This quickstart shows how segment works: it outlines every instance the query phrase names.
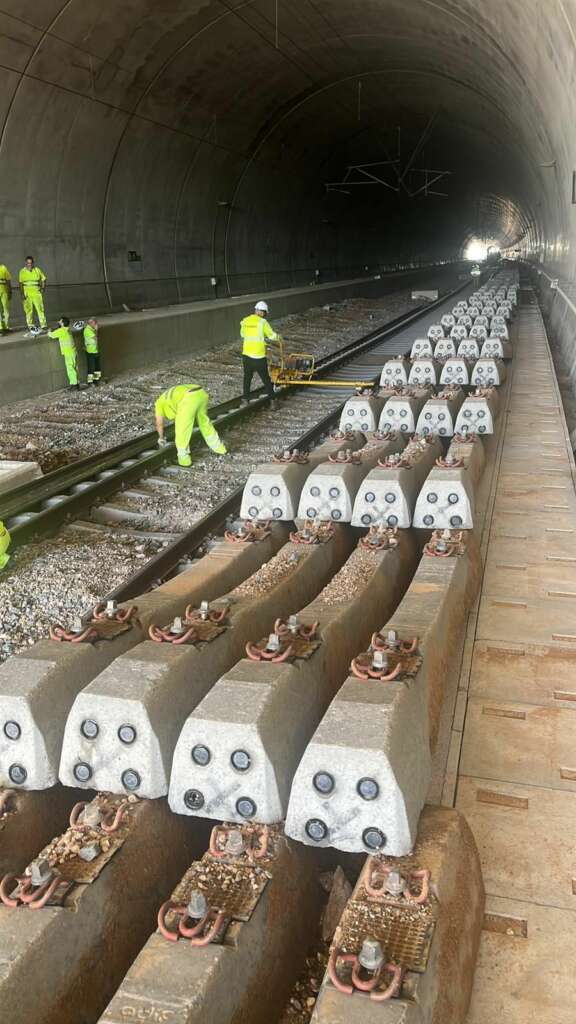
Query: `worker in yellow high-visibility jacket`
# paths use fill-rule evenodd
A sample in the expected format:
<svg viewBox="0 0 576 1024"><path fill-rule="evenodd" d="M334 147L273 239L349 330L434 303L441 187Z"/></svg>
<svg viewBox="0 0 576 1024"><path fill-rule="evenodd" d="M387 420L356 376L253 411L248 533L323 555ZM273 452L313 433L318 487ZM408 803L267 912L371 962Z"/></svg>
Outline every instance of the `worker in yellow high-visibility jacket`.
<svg viewBox="0 0 576 1024"><path fill-rule="evenodd" d="M6 265L0 264L0 331L3 333L9 330L10 308L10 303L12 295L12 282L11 275Z"/></svg>
<svg viewBox="0 0 576 1024"><path fill-rule="evenodd" d="M242 351L244 376L243 385L243 400L246 404L250 401L250 390L253 376L256 372L261 380L271 401L272 408L275 408L274 389L269 373L266 355L267 343L280 341L280 336L272 328L266 318L268 308L267 303L261 300L256 303L254 313L246 317L241 321L240 330L243 343Z"/></svg>
<svg viewBox="0 0 576 1024"><path fill-rule="evenodd" d="M209 448L218 454L226 454L227 450L208 415L209 393L195 382L171 387L161 394L155 404L155 423L158 434L158 443L161 448L168 443L164 437L165 422L175 421L175 439L179 466L187 467L191 465L190 448L190 440L195 420L205 442Z"/></svg>
<svg viewBox="0 0 576 1024"><path fill-rule="evenodd" d="M79 390L78 376L77 371L77 352L72 332L70 329L70 321L68 317L61 317L58 328L48 332L48 337L59 341L60 352L64 359L67 376L70 390Z"/></svg>
<svg viewBox="0 0 576 1024"><path fill-rule="evenodd" d="M10 557L7 553L11 540L10 534L2 521L0 521L0 571L8 564Z"/></svg>
<svg viewBox="0 0 576 1024"><path fill-rule="evenodd" d="M41 329L46 330L47 326L43 297L47 279L45 273L35 265L34 257L28 256L25 261L25 266L19 271L19 282L26 322L29 329L34 328L34 310L36 311Z"/></svg>
<svg viewBox="0 0 576 1024"><path fill-rule="evenodd" d="M98 338L98 322L96 318L90 318L85 325L83 329L83 336L87 362L87 384L99 385L101 378L100 360Z"/></svg>

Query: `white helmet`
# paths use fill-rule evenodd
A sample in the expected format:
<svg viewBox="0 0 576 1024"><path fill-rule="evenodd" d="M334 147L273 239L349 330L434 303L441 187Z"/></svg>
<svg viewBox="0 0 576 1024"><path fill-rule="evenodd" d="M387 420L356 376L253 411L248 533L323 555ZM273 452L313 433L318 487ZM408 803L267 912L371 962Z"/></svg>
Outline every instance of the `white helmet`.
<svg viewBox="0 0 576 1024"><path fill-rule="evenodd" d="M261 300L255 304L255 310L257 311L268 312L268 306L266 302Z"/></svg>

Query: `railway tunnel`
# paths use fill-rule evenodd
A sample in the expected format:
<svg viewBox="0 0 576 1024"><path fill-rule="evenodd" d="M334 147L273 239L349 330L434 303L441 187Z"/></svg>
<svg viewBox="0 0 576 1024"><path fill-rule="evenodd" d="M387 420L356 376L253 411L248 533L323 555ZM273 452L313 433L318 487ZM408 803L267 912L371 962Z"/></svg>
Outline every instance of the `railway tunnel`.
<svg viewBox="0 0 576 1024"><path fill-rule="evenodd" d="M574 843L575 467L573 207L576 197L572 104L576 22L574 0L402 0L170 0L4 2L1 27L0 263L12 273L11 329L0 336L0 460L0 515L11 537L6 567L0 537L0 1024L122 1024L129 1020L263 1024L483 1024L498 1014L510 1023L573 1024ZM152 410L160 394L189 378L210 392L212 420L228 453L204 451L196 428L190 439L191 467L177 465L172 433L159 449ZM285 342L274 372L275 410L262 387L243 406L238 322L263 298ZM81 386L68 393L61 352L20 310L17 273L30 253L47 278L43 295L50 329L66 314L73 322ZM86 388L82 332L89 317L98 317L104 382Z"/></svg>

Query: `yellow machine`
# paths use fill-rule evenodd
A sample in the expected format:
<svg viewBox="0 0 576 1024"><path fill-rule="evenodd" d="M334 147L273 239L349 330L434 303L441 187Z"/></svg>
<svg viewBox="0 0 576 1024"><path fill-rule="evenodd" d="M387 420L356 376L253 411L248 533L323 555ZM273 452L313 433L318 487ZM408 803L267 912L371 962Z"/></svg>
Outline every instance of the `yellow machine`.
<svg viewBox="0 0 576 1024"><path fill-rule="evenodd" d="M273 348L269 347L269 370L273 385L278 386L299 383L310 380L315 368L315 361L314 356L308 353L286 353L283 340L278 340Z"/></svg>
<svg viewBox="0 0 576 1024"><path fill-rule="evenodd" d="M312 379L315 369L315 358L311 353L291 352L287 355L283 340L279 339L273 347L268 348L269 371L271 379L275 387L279 388L283 386L325 386L350 388L359 387L373 387L373 381L345 381Z"/></svg>

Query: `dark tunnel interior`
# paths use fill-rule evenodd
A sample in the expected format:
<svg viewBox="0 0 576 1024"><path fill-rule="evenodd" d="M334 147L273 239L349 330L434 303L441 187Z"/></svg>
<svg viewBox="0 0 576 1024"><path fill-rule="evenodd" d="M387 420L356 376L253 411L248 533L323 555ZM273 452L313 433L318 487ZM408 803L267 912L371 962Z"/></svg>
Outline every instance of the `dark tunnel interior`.
<svg viewBox="0 0 576 1024"><path fill-rule="evenodd" d="M16 269L30 251L73 308L89 303L102 309L145 297L149 305L308 283L404 263L455 258L473 236L505 248L517 246L570 272L574 147L567 125L573 123L572 59L568 57L576 29L559 0L333 0L53 0L2 0L0 154L2 260Z"/></svg>

